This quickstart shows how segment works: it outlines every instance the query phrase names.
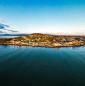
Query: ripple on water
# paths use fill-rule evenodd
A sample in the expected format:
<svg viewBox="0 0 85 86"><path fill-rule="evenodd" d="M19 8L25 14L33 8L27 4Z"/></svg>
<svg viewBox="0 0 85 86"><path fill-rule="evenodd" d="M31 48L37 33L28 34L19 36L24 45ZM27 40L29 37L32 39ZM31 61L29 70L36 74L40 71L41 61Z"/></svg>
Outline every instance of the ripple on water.
<svg viewBox="0 0 85 86"><path fill-rule="evenodd" d="M85 53L85 47L67 48L42 48L34 47L36 48L28 47L30 48L26 47L6 46L0 46L0 80L1 78L0 82L5 82L6 86L7 84L11 84L11 86L17 86L21 85L23 86L31 84L31 86L57 86L55 85L62 86L84 86L85 84L85 56L84 51Z"/></svg>

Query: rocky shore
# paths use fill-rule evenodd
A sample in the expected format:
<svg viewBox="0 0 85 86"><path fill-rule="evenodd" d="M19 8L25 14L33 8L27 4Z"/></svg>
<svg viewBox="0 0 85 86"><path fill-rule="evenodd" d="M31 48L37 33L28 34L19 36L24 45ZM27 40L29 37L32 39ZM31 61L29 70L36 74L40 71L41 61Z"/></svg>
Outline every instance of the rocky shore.
<svg viewBox="0 0 85 86"><path fill-rule="evenodd" d="M53 47L51 48L62 47L70 47L81 46L85 45L85 37L81 36L58 36L45 34L37 33L33 33L35 34L31 34L27 36L25 36L14 38L7 38L5 39L1 38L0 41L0 45L8 45L21 46L25 46L40 47L51 47L49 48Z"/></svg>

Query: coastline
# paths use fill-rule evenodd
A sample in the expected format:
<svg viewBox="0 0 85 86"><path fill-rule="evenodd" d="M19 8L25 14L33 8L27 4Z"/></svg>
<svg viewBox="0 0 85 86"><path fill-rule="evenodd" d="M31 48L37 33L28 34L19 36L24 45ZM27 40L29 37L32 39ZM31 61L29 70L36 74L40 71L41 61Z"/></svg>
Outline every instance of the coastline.
<svg viewBox="0 0 85 86"><path fill-rule="evenodd" d="M44 34L39 33L35 33L33 34L21 37L13 38L3 39L2 37L0 40L0 45L11 46L9 45L14 46L21 46L36 47L41 47L54 48L69 47L75 47L84 46L85 44L85 37L77 36L59 36Z"/></svg>
<svg viewBox="0 0 85 86"><path fill-rule="evenodd" d="M31 47L35 47L48 48L68 48L73 47L71 48L80 47L84 47L85 45L72 46L60 46L54 47L42 46L34 46L22 45L15 45L9 44L11 45L4 44L0 44L0 46L9 46L22 47L29 47L27 48Z"/></svg>

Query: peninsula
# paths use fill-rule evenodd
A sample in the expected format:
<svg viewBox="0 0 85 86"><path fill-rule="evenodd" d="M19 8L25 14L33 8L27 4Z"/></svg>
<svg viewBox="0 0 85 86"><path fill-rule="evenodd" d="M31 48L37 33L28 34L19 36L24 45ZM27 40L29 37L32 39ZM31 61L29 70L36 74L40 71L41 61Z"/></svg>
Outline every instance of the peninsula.
<svg viewBox="0 0 85 86"><path fill-rule="evenodd" d="M24 46L39 47L48 47L52 48L61 47L68 47L81 46L85 45L85 37L83 36L66 36L54 35L44 34L38 33L34 33L26 36L24 36L13 38L0 38L0 45L9 45L20 46Z"/></svg>

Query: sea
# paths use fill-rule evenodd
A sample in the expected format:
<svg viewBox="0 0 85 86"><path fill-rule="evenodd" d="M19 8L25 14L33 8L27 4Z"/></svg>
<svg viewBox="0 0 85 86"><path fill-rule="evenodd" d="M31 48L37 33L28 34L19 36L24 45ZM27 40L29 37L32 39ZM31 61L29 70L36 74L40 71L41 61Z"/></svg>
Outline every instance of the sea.
<svg viewBox="0 0 85 86"><path fill-rule="evenodd" d="M22 36L0 36L0 38L6 38L4 39L9 38L13 38L20 37Z"/></svg>
<svg viewBox="0 0 85 86"><path fill-rule="evenodd" d="M0 46L0 86L85 86L85 46L81 47L77 47L59 48L52 48L32 47L28 47L10 46Z"/></svg>

